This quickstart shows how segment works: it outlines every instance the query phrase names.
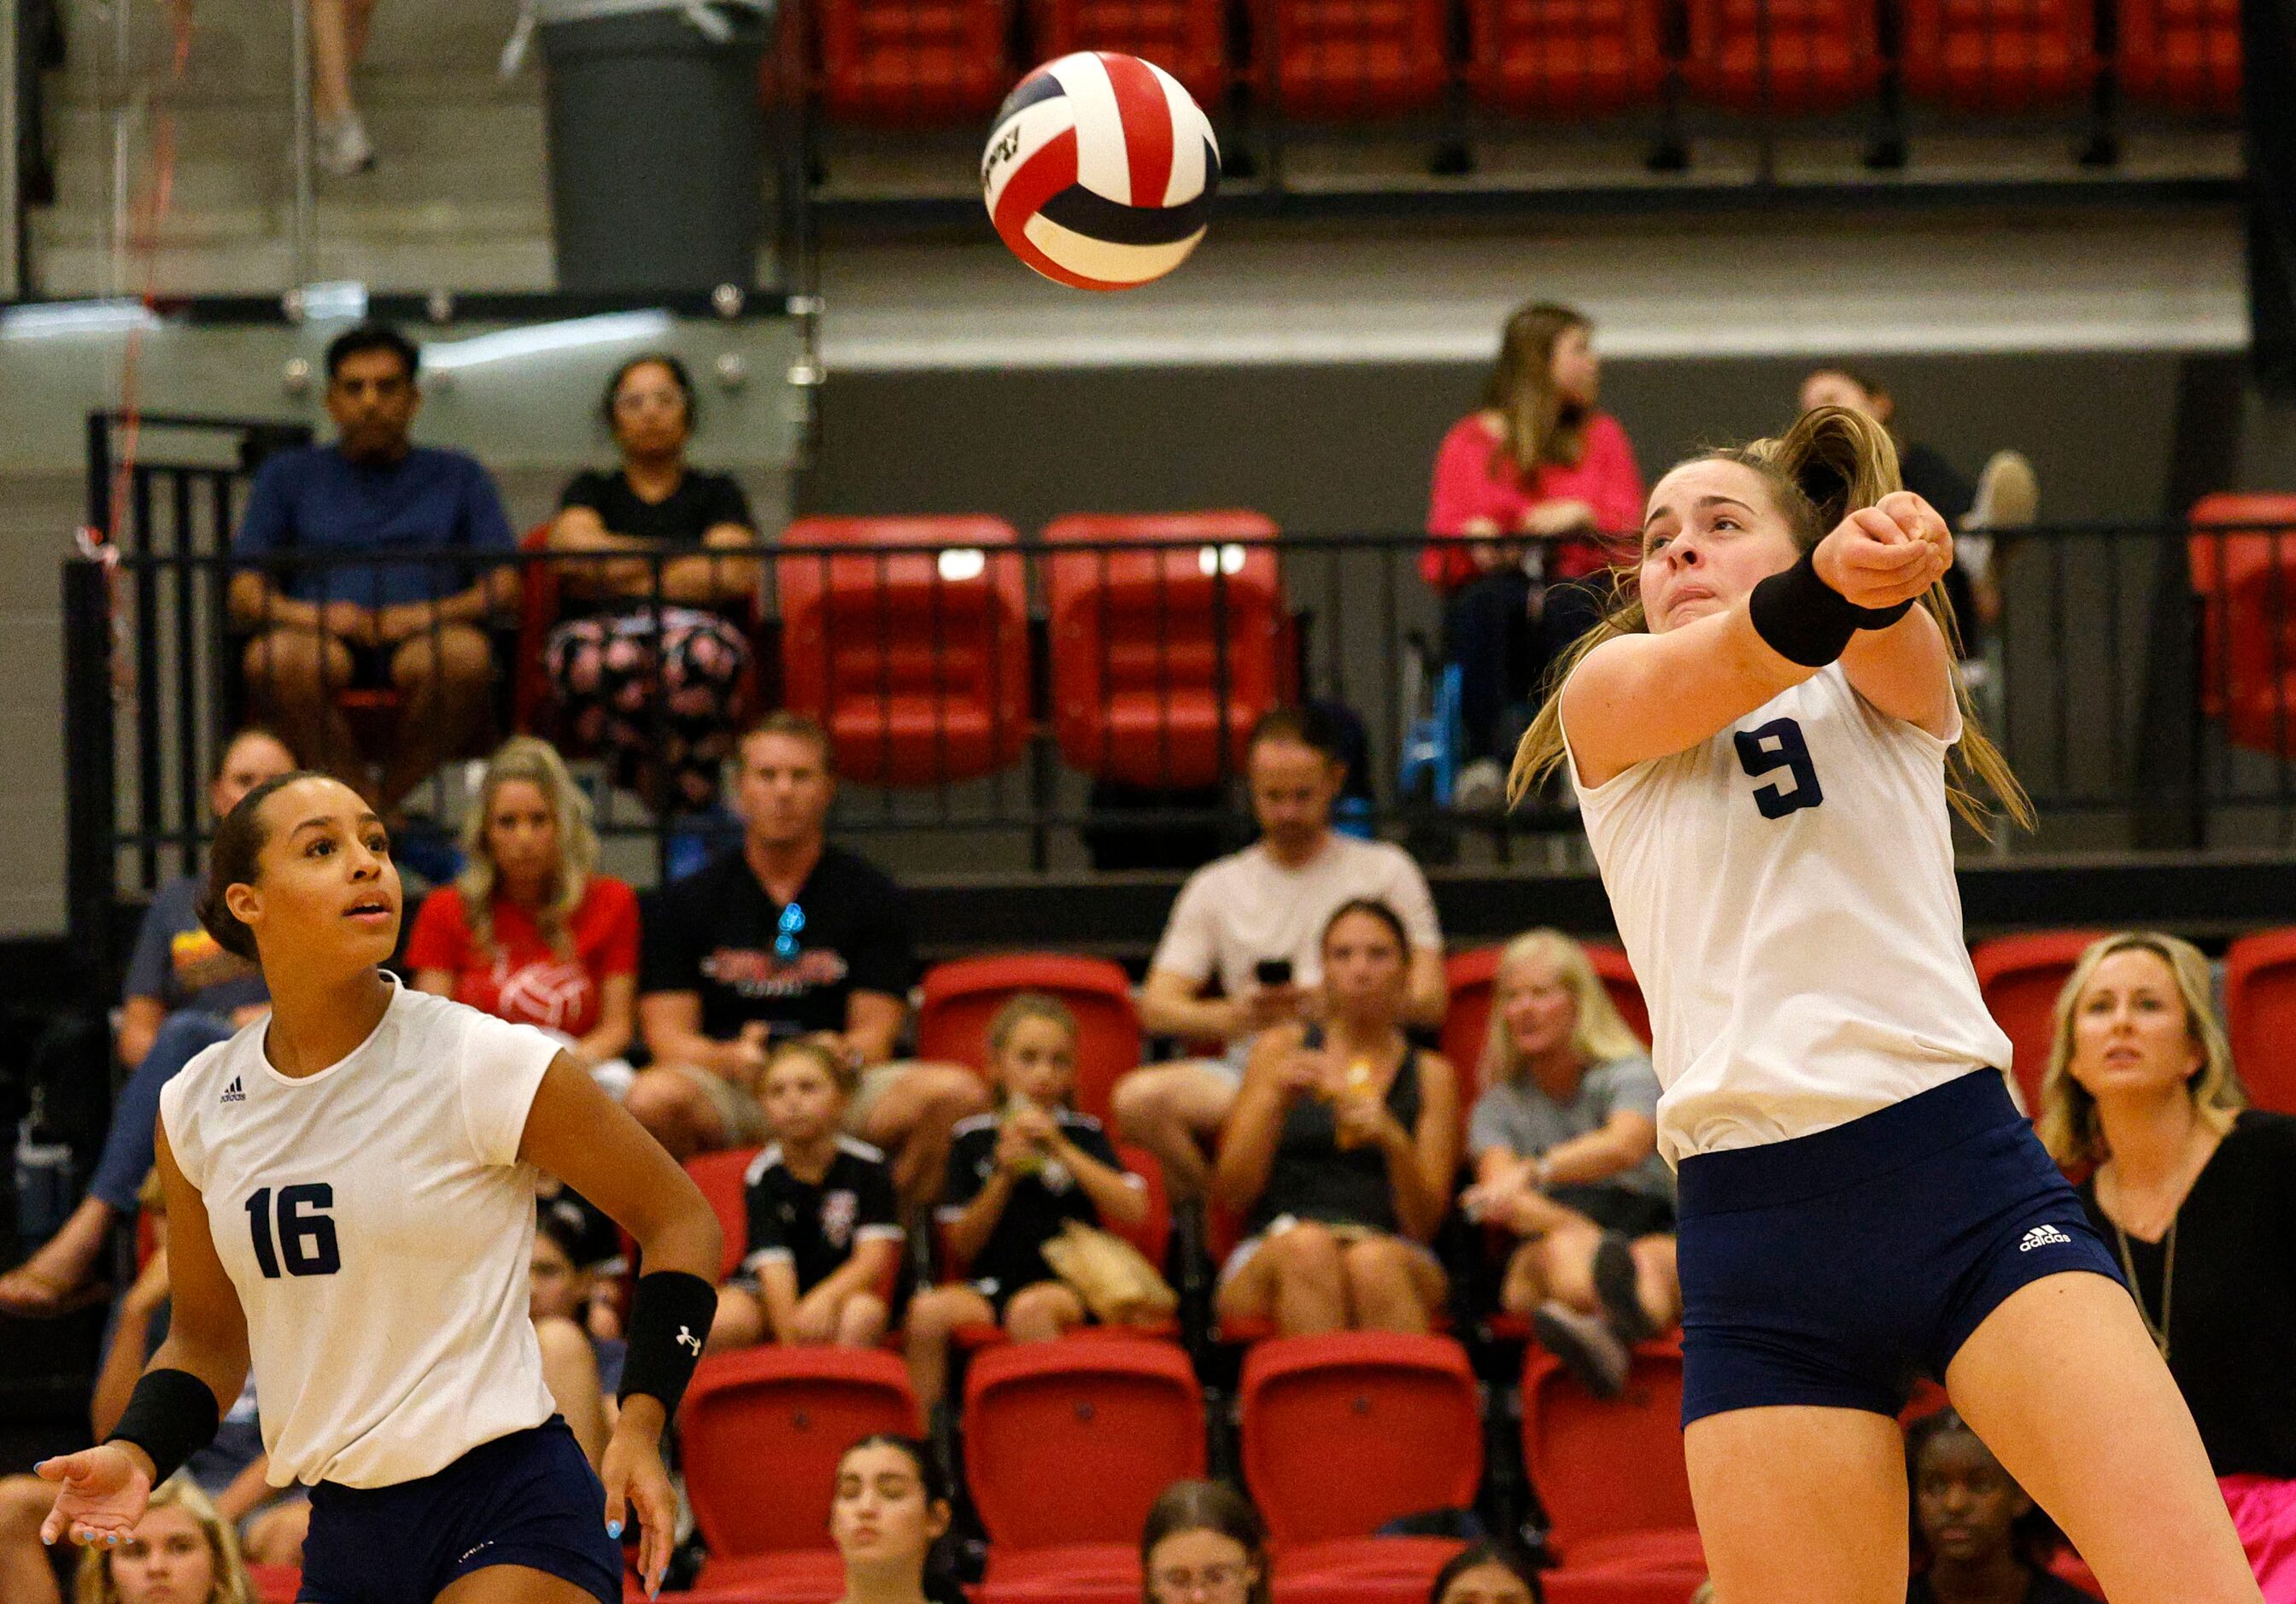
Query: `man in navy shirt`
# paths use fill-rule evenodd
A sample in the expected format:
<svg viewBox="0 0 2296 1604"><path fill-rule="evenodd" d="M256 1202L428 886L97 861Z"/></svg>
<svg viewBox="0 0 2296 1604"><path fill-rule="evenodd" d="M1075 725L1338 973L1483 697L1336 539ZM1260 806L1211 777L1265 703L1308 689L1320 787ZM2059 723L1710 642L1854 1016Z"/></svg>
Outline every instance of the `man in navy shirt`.
<svg viewBox="0 0 2296 1604"><path fill-rule="evenodd" d="M460 557L299 564L250 563L234 575L229 601L235 623L255 631L242 659L253 705L308 759L352 782L387 813L447 757L481 749L488 732L492 656L485 625L510 602L518 585L514 568L472 561L480 554L513 552L517 544L496 487L483 467L464 454L413 445L408 433L420 404L416 348L394 329L373 323L347 331L328 348L325 405L339 432L335 444L286 452L269 459L257 474L233 549L245 559L432 550ZM398 694L398 726L390 751L363 753L335 694L347 686L392 687ZM379 784L370 777L370 762L381 763Z"/></svg>

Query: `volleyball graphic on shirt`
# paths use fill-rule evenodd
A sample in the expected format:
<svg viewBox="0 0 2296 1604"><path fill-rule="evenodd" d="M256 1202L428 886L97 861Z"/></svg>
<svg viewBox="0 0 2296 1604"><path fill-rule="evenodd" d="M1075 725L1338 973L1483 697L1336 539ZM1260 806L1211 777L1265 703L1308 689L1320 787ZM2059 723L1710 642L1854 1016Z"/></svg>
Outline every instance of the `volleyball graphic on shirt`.
<svg viewBox="0 0 2296 1604"><path fill-rule="evenodd" d="M1170 74L1138 58L1112 52L1082 52L1054 59L1025 77L1000 108L982 160L981 177L984 201L1000 237L1028 266L1059 283L1086 290L1121 290L1148 282L1177 268L1202 238L1219 171L1218 145L1205 114Z"/></svg>
<svg viewBox="0 0 2296 1604"><path fill-rule="evenodd" d="M502 977L496 1012L504 1019L566 1033L587 1013L596 986L587 970L578 963L562 962L534 962L519 967Z"/></svg>

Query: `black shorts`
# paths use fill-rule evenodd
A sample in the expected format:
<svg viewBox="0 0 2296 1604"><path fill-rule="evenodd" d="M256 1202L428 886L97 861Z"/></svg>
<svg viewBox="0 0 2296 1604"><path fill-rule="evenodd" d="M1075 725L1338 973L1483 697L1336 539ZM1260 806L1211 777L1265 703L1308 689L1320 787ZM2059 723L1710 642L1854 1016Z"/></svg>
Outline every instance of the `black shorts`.
<svg viewBox="0 0 2296 1604"><path fill-rule="evenodd" d="M1679 1164L1678 1258L1684 1304L1685 1423L1727 1410L1805 1404L1897 1415L1920 1376L1941 1381L1948 1364L1988 1313L2024 1284L2068 1270L2121 1279L2112 1256L2088 1225L2083 1207L2011 1101L2000 1073L1986 1068L1833 1129L1777 1143L1693 1156Z"/></svg>
<svg viewBox="0 0 2296 1604"><path fill-rule="evenodd" d="M1672 1232L1676 1227L1676 1210L1667 1199L1622 1185L1595 1183L1558 1185L1548 1190L1549 1199L1581 1215L1605 1231L1636 1238Z"/></svg>
<svg viewBox="0 0 2296 1604"><path fill-rule="evenodd" d="M562 1417L481 1444L429 1477L383 1487L359 1490L323 1482L313 1488L299 1604L430 1604L446 1587L470 1573L500 1564L528 1567L579 1585L605 1604L620 1604L624 1567L619 1545L605 1533L603 1488Z"/></svg>

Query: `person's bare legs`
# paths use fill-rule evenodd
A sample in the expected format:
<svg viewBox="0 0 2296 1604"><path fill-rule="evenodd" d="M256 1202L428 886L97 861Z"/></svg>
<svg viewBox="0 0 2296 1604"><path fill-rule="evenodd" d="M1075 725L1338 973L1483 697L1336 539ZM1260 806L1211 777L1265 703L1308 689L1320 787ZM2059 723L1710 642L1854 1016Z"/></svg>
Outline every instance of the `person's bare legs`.
<svg viewBox="0 0 2296 1604"><path fill-rule="evenodd" d="M1351 1314L1351 1329L1422 1334L1431 1329L1431 1314L1446 1290L1443 1274L1429 1257L1398 1237L1377 1237L1349 1243L1341 1251L1341 1263Z"/></svg>
<svg viewBox="0 0 2296 1604"><path fill-rule="evenodd" d="M705 1092L684 1073L663 1065L640 1071L634 1079L623 1103L627 1111L680 1163L701 1153L719 1150L730 1144L730 1136L718 1107Z"/></svg>
<svg viewBox="0 0 2296 1604"><path fill-rule="evenodd" d="M839 1347L866 1349L877 1346L886 1333L890 1318L887 1302L874 1292L862 1291L848 1296L839 1311L833 1344Z"/></svg>
<svg viewBox="0 0 2296 1604"><path fill-rule="evenodd" d="M1302 1223L1264 1240L1248 1261L1218 1289L1214 1308L1221 1322L1273 1319L1283 1336L1311 1334L1346 1329L1348 1313L1347 1287L1339 1240L1322 1225Z"/></svg>
<svg viewBox="0 0 2296 1604"><path fill-rule="evenodd" d="M949 1333L958 1325L995 1323L996 1312L987 1298L971 1287L951 1283L918 1292L909 1305L905 1335L906 1355L913 1387L922 1412L928 1417L946 1391L948 1368L947 1350Z"/></svg>
<svg viewBox="0 0 2296 1604"><path fill-rule="evenodd" d="M1672 1234L1655 1234L1634 1240L1629 1248L1636 1267L1636 1298L1654 1330L1669 1330L1681 1321L1682 1297L1677 1259L1677 1240Z"/></svg>
<svg viewBox="0 0 2296 1604"><path fill-rule="evenodd" d="M2050 1276L2021 1287L1992 1311L1948 1365L1946 1388L1957 1410L2013 1477L2062 1528L2116 1604L2175 1600L2179 1604L2256 1604L2261 1597L2190 1413L2126 1290L2103 1276L2075 1272Z"/></svg>
<svg viewBox="0 0 2296 1604"><path fill-rule="evenodd" d="M479 749L490 716L489 694L493 667L491 649L485 634L470 626L456 624L422 633L400 644L392 654L390 674L402 698L399 724L379 784L378 806L388 814L448 758Z"/></svg>
<svg viewBox="0 0 2296 1604"><path fill-rule="evenodd" d="M110 1206L93 1195L83 1198L61 1228L20 1265L0 1276L0 1312L37 1317L64 1313L86 1288L105 1246L117 1215ZM12 1596L0 1592L0 1600Z"/></svg>
<svg viewBox="0 0 2296 1604"><path fill-rule="evenodd" d="M1005 1329L1015 1342L1037 1342L1054 1340L1085 1322L1086 1311L1078 1296L1063 1283L1046 1281L1025 1288L1008 1303L1004 1321Z"/></svg>
<svg viewBox="0 0 2296 1604"><path fill-rule="evenodd" d="M40 1526L55 1502L56 1485L34 1476L12 1476L0 1480L0 1599L13 1604L62 1604L47 1551L39 1539Z"/></svg>
<svg viewBox="0 0 2296 1604"><path fill-rule="evenodd" d="M1693 1500L1717 1604L1903 1604L1908 1566L1908 1516L1902 1436L1893 1418L1854 1409L1796 1405L1744 1409L1703 1417L1688 1426L1684 1440Z"/></svg>
<svg viewBox="0 0 2296 1604"><path fill-rule="evenodd" d="M597 1466L610 1436L594 1350L586 1333L563 1316L546 1316L534 1322L546 1387L594 1469Z"/></svg>
<svg viewBox="0 0 2296 1604"><path fill-rule="evenodd" d="M761 1299L743 1288L727 1286L718 1289L718 1305L705 1346L705 1353L715 1354L756 1346L766 1339L768 1323Z"/></svg>
<svg viewBox="0 0 2296 1604"><path fill-rule="evenodd" d="M343 780L365 795L373 789L363 755L334 698L351 678L354 665L349 649L339 639L297 628L279 627L250 639L242 653L242 675L256 719L276 730L302 763Z"/></svg>
<svg viewBox="0 0 2296 1604"><path fill-rule="evenodd" d="M250 1563L300 1568L311 1512L307 1499L277 1503L249 1518L242 1535L242 1555Z"/></svg>
<svg viewBox="0 0 2296 1604"><path fill-rule="evenodd" d="M363 59L371 27L373 0L309 0L313 106L317 117L332 120L352 114L356 109L350 87L350 72Z"/></svg>
<svg viewBox="0 0 2296 1604"><path fill-rule="evenodd" d="M1111 1091L1111 1111L1120 1139L1145 1149L1162 1164L1168 1195L1176 1203L1205 1196L1210 1174L1205 1147L1216 1138L1237 1097L1238 1083L1198 1060L1143 1068L1123 1076Z"/></svg>
<svg viewBox="0 0 2296 1604"><path fill-rule="evenodd" d="M440 1592L434 1604L595 1604L594 1595L588 1589L533 1567L513 1565L496 1565L468 1574Z"/></svg>
<svg viewBox="0 0 2296 1604"><path fill-rule="evenodd" d="M945 1180L951 1130L959 1120L988 1110L992 1101L988 1087L980 1075L959 1064L918 1063L903 1073L869 1105L861 1121L862 1137L890 1156L895 1191L909 1207L927 1207L938 1198Z"/></svg>

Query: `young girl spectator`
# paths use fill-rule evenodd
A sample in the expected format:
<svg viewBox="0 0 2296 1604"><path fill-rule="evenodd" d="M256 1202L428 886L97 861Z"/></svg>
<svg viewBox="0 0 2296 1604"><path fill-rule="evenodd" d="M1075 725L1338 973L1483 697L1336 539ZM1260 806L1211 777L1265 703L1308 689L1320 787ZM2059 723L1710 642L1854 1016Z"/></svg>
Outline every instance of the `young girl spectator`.
<svg viewBox="0 0 2296 1604"><path fill-rule="evenodd" d="M2189 1407L2265 1597L2272 1604L2296 1600L2296 1368L2290 1365L2290 1332L2296 1330L2296 1117L2247 1109L2213 1008L2208 962L2190 944L2156 933L2124 933L2101 940L2086 951L2059 997L2037 1128L2053 1157L2070 1170L2090 1169L2079 1190L2095 1230L2117 1252L2147 1325Z"/></svg>
<svg viewBox="0 0 2296 1604"><path fill-rule="evenodd" d="M594 1212L580 1205L573 1193L562 1191L557 1199L539 1203L530 1266L529 1313L540 1346L544 1382L593 1468L597 1466L611 1435L626 1345L620 1338L600 1338L591 1330L591 1303L598 1287Z"/></svg>
<svg viewBox="0 0 2296 1604"><path fill-rule="evenodd" d="M75 1604L256 1604L256 1594L231 1528L196 1484L180 1475L152 1490L146 1513L128 1537L116 1548L90 1548L82 1553L75 1585Z"/></svg>
<svg viewBox="0 0 2296 1604"><path fill-rule="evenodd" d="M627 884L595 872L601 845L589 819L589 806L553 747L530 736L508 741L489 762L463 831L467 865L458 881L431 892L419 912L406 953L416 989L453 999L504 1019L541 1027L616 1093L627 1086L629 1072L620 1058L634 1036L639 937L638 904Z"/></svg>
<svg viewBox="0 0 2296 1604"><path fill-rule="evenodd" d="M1582 947L1556 930L1539 929L1517 937L1501 953L1480 1079L1485 1088L1473 1107L1467 1137L1478 1182L1462 1199L1472 1215L1506 1227L1522 1239L1507 1265L1501 1302L1509 1313L1531 1316L1541 1340L1599 1395L1614 1395L1625 1379L1628 1344L1670 1327L1680 1309L1675 1267L1673 1178L1656 1150L1657 1077L1646 1052L1619 1015Z"/></svg>
<svg viewBox="0 0 2296 1604"><path fill-rule="evenodd" d="M952 1520L951 1481L927 1444L913 1437L880 1434L862 1439L847 1451L839 1462L830 1522L831 1535L843 1562L845 1585L840 1604L965 1604L966 1595L943 1563L939 1550Z"/></svg>
<svg viewBox="0 0 2296 1604"><path fill-rule="evenodd" d="M686 368L674 355L649 354L625 363L608 384L600 412L622 455L614 472L584 471L569 483L548 540L553 552L593 554L560 567L565 593L578 613L554 629L545 645L546 670L578 740L604 752L616 783L636 791L652 806L698 812L715 806L736 727L735 692L750 659L750 646L734 617L758 594L757 537L747 498L733 477L692 470L685 455L695 422L695 391ZM667 546L710 548L662 562L657 596L652 553Z"/></svg>
<svg viewBox="0 0 2296 1604"><path fill-rule="evenodd" d="M268 1009L267 993L256 966L225 952L201 927L195 911L204 879L186 873L160 886L146 912L128 969L117 1034L118 1059L132 1074L115 1099L111 1125L86 1196L56 1234L23 1264L0 1278L0 1312L31 1317L62 1313L83 1292L115 1222L135 1215L137 1192L156 1161L152 1137L160 1089L199 1052L223 1040ZM278 737L260 727L247 727L228 741L209 784L208 800L213 817L221 819L256 785L295 768L295 757Z"/></svg>
<svg viewBox="0 0 2296 1604"><path fill-rule="evenodd" d="M1422 576L1444 599L1445 657L1460 668L1465 764L1454 795L1458 806L1480 809L1496 805L1504 787L1501 757L1508 708L1531 699L1550 662L1600 618L1604 596L1597 582L1612 559L1601 538L1639 528L1644 491L1631 446L1618 421L1596 409L1600 373L1589 319L1570 307L1544 302L1526 304L1509 318L1480 410L1456 422L1441 442L1433 471L1427 533L1470 540L1429 547L1422 556Z"/></svg>
<svg viewBox="0 0 2296 1604"><path fill-rule="evenodd" d="M1144 1604L1271 1604L1273 1575L1265 1528L1256 1510L1242 1494L1224 1483L1185 1480L1170 1485L1156 1498L1144 1524L1141 1548Z"/></svg>
<svg viewBox="0 0 2296 1604"><path fill-rule="evenodd" d="M1139 1224L1147 1210L1143 1182L1126 1171L1098 1121L1072 1109L1078 1029L1071 1013L1054 998L1025 992L1006 1002L991 1021L988 1041L999 1104L991 1113L959 1122L954 1130L944 1198L937 1214L949 1256L970 1279L921 1292L909 1306L906 1339L909 1367L920 1403L928 1412L945 1392L947 1335L955 1326L1000 1322L1016 1341L1048 1340L1085 1322L1087 1313L1078 1295L1053 1275L1041 1249L1069 1221L1121 1229Z"/></svg>
<svg viewBox="0 0 2296 1604"><path fill-rule="evenodd" d="M2056 1530L1959 1415L1948 1407L1915 1421L1906 1431L1906 1461L1913 1515L1913 1551L1916 1570L1907 1587L1906 1604L2094 1604L2088 1595L2047 1570L2048 1555L2056 1544Z"/></svg>
<svg viewBox="0 0 2296 1604"><path fill-rule="evenodd" d="M1282 1026L1264 1033L1251 1052L1243 1086L1219 1144L1213 1195L1225 1208L1248 1214L1249 1234L1223 1267L1215 1305L1222 1320L1273 1318L1285 1335L1350 1329L1425 1331L1446 1291L1445 1275L1426 1246L1447 1212L1457 1153L1456 1078L1446 1060L1414 1048L1402 1031L1408 943L1399 917L1383 903L1359 899L1341 904L1323 930L1320 1022Z"/></svg>
<svg viewBox="0 0 2296 1604"><path fill-rule="evenodd" d="M722 1288L709 1342L714 1350L749 1346L766 1338L786 1344L871 1347L882 1338L887 1327L889 1294L904 1237L890 1168L879 1150L842 1133L842 1120L858 1075L847 1059L824 1041L800 1037L775 1049L762 1076L762 1101L773 1140L745 1174L749 1244L737 1279Z"/></svg>
<svg viewBox="0 0 2296 1604"><path fill-rule="evenodd" d="M1429 1604L1544 1604L1544 1592L1536 1570L1526 1555L1511 1546L1483 1540L1471 1544L1451 1559L1438 1573L1430 1590Z"/></svg>

